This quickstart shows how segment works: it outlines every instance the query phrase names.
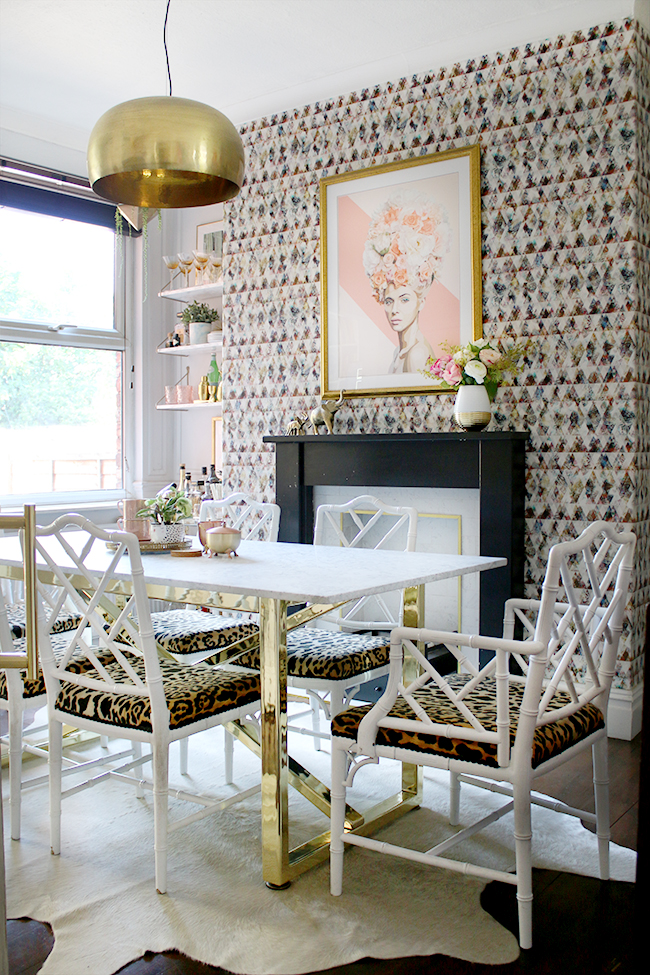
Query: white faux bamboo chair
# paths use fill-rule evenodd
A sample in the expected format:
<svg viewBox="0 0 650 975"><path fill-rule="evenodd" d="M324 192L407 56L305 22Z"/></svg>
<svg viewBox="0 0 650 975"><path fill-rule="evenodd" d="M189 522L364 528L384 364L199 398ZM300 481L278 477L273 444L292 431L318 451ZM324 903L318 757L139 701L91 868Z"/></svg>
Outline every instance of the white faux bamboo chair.
<svg viewBox="0 0 650 975"><path fill-rule="evenodd" d="M258 631L257 622L245 616L220 615L189 609L171 609L155 612L151 615L155 638L162 648L185 662L194 663ZM199 521L227 519L229 526L241 530L243 540L277 541L279 528L280 508L276 503L259 502L242 493L235 493L224 499L202 502Z"/></svg>
<svg viewBox="0 0 650 975"><path fill-rule="evenodd" d="M47 759L47 750L39 745L27 742L24 737L24 711L42 708L47 703L44 679L39 667L31 677L24 667L4 670L0 667L0 710L7 711L8 734L0 736L0 741L9 747L10 817L10 835L13 840L19 840L21 829L21 800L23 790L37 787L47 780L47 775L33 777L26 781L22 780L22 757L27 753ZM3 654L26 654L27 640L27 595L24 582L0 586L0 646ZM81 622L78 614L68 612L65 607L67 597L65 593L51 587L44 590L43 603L46 625L54 635L74 628ZM35 518L33 506L26 506L23 516L0 515L0 529L22 523L24 532L25 518ZM30 725L29 737L33 738L46 730L46 726ZM56 649L64 645L62 639L53 635L53 644ZM12 600L7 606L5 595ZM70 766L77 764L65 759ZM25 556L29 559L29 552L25 551ZM15 594L20 590L18 600Z"/></svg>
<svg viewBox="0 0 650 975"><path fill-rule="evenodd" d="M207 613L189 609L172 609L151 613L155 639L161 647L173 655L180 662L193 664L259 631L258 620L248 613L224 614ZM239 492L222 499L203 502L200 509L199 522L226 519L229 526L242 531L242 540L277 542L281 507L273 502L259 502L244 493ZM232 783L233 737L225 733L225 756L226 782ZM188 773L188 739L180 741L180 769L183 774Z"/></svg>
<svg viewBox="0 0 650 975"><path fill-rule="evenodd" d="M281 511L280 506L270 502L259 502L241 491L222 499L205 501L201 504L199 521L208 521L225 519L230 527L241 530L243 540L277 542Z"/></svg>
<svg viewBox="0 0 650 975"><path fill-rule="evenodd" d="M159 658L153 632L138 540L130 533L104 531L79 515L66 515L45 528L36 528L36 549L83 619L77 630L67 634L68 644L63 654L57 658L43 617L39 618L39 650L47 689L50 751L50 801L52 853L60 853L61 799L111 776L134 785L133 771L146 762L153 763L153 783L138 780L139 787L153 789L156 888L161 894L167 890L167 831L227 807L258 790L260 786L207 804L205 798L177 791L174 796L199 803L202 811L168 826L168 751L171 742L259 710L259 675L234 673L198 664L192 667ZM63 792L61 785L61 730L64 723L105 735L132 740L139 752L142 741L151 744L152 754L141 755ZM121 559L129 560L132 594L119 609L110 594L116 567ZM78 673L74 665L80 657L93 666ZM106 553L105 542L117 546L114 552ZM67 576L74 566L74 585ZM125 632L131 644L123 643Z"/></svg>
<svg viewBox="0 0 650 975"><path fill-rule="evenodd" d="M287 635L287 663L289 687L306 691L311 703L312 731L318 751L321 738L329 738L329 733L321 733L319 717L322 710L328 721L346 705L360 685L388 673L389 660L389 632L401 622L403 606L393 613L381 594L362 598L321 619L331 628L312 626L294 630ZM323 504L318 507L315 516L314 545L332 544L331 538L344 547L388 548L405 535L402 551L415 551L417 539L418 512L414 507L391 506L371 495L363 495L342 504ZM253 651L242 655L237 662L242 666L259 667L259 652Z"/></svg>
<svg viewBox="0 0 650 975"><path fill-rule="evenodd" d="M39 679L36 627L36 585L33 542L35 527L35 506L25 506L22 515L0 515L0 532L6 530L19 530L28 535L28 542L23 547L23 596L25 603L23 639L16 644L8 621L2 587L0 589L0 707L8 711L9 737L11 828L12 839L20 839L21 770L22 762L22 689L24 682L35 682ZM4 846L2 851L2 900L4 909ZM5 911L0 919L5 934ZM2 951L6 955L6 941L2 942ZM0 840L4 836L0 825Z"/></svg>
<svg viewBox="0 0 650 975"><path fill-rule="evenodd" d="M7 591L4 586L0 586L1 594L4 598L7 620L12 638L16 640L24 639L26 635L26 611L24 598L22 594L18 599L14 599L13 587ZM62 595L53 590L49 593L49 614L52 619L53 632L62 632L73 629L78 625L79 619L77 614L67 612L56 604ZM3 583L9 580L0 580Z"/></svg>
<svg viewBox="0 0 650 975"><path fill-rule="evenodd" d="M13 670L25 670L28 679L32 680L36 678L38 670L38 654L36 628L36 586L33 542L35 525L35 506L25 506L23 514L14 516L0 515L0 533L2 529L23 531L28 537L28 544L24 547L23 566L24 596L26 603L25 626L25 648L16 652L4 607L4 601L2 597L2 587L0 587L0 620L0 672L9 674ZM4 825L2 791L0 787L0 972L8 972L7 932L4 839Z"/></svg>
<svg viewBox="0 0 650 975"><path fill-rule="evenodd" d="M9 747L10 835L13 840L19 840L21 835L21 818L22 792L33 789L47 782L47 774L22 779L22 760L26 753L46 760L48 756L47 748L26 739L24 727L24 711L43 708L46 703L45 681L39 668L31 679L24 668L0 670L0 710L7 711L8 727L7 734L0 736L0 740ZM27 638L11 640L11 628L7 625L2 596L0 592L0 643L3 654L26 652ZM65 634L53 633L51 638L54 653L64 651L66 644ZM47 725L31 724L27 738L34 739L47 729ZM64 763L71 768L79 764L65 757Z"/></svg>
<svg viewBox="0 0 650 975"><path fill-rule="evenodd" d="M577 539L557 544L550 550L541 599L512 599L506 602L503 639L438 631L398 628L392 633L390 673L386 692L374 706L349 708L332 721L331 893L338 896L342 891L344 843L517 886L520 947L532 945L531 803L541 804L596 824L602 880L609 877L609 821L606 714L632 566L635 537L630 531L618 533L604 521L590 525ZM387 758L450 770L450 824L458 826L461 780L504 794L509 798L498 811L422 853L344 832L346 792L361 765ZM595 815L530 794L534 779L592 746L596 811ZM516 871L511 873L453 860L442 855L454 845L514 809ZM445 643L459 661L459 674L443 678L416 646L418 641ZM402 683L403 645L418 661L422 674L405 688ZM495 657L479 671L464 657L463 646L495 651ZM518 621L523 626L524 640L513 639ZM515 660L523 676L511 672Z"/></svg>

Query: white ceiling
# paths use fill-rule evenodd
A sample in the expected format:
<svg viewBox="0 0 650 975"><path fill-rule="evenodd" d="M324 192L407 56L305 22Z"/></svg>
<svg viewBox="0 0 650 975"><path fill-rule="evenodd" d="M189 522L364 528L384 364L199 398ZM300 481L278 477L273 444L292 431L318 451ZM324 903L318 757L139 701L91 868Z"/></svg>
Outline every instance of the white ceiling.
<svg viewBox="0 0 650 975"><path fill-rule="evenodd" d="M579 28L635 15L650 29L650 0L171 0L167 36L174 95L198 99L222 110L235 124L364 87ZM168 93L162 34L167 0L0 0L0 150L4 155L83 173L86 141L96 119L114 104L136 97Z"/></svg>

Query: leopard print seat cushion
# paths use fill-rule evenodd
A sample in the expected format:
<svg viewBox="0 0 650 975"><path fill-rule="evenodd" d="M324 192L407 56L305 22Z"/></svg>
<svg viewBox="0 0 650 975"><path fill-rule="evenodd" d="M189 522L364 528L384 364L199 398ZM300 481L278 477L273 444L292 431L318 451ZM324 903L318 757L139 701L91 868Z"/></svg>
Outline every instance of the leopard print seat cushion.
<svg viewBox="0 0 650 975"><path fill-rule="evenodd" d="M170 729L179 728L218 714L249 705L252 711L259 706L260 682L258 674L242 674L200 665L191 667L171 661L160 660L165 695L170 713ZM88 689L62 680L55 707L74 718L82 717L115 727L137 729L147 732L152 731L150 698ZM118 681L125 679L124 670L114 661L106 666L107 672ZM145 674L143 658L129 656L134 669L144 680Z"/></svg>
<svg viewBox="0 0 650 975"><path fill-rule="evenodd" d="M496 745L416 732L379 728L377 736L377 745L403 748L425 753L433 753L454 759L498 767ZM564 717L536 729L533 740L532 768L536 767L605 726L603 713L593 703L581 707L573 715ZM441 691L426 688L414 693L414 697L432 720L438 723L471 727L454 706ZM466 702L488 731L496 731L496 682L490 678L466 698ZM336 715L331 724L332 735L356 741L360 722L373 705L363 706L350 708ZM523 685L510 683L511 747L514 743L520 706L523 696ZM403 698L398 698L388 716L415 719L415 714ZM557 691L550 707L558 708L570 703L569 694ZM458 675L447 679L453 689L458 689L470 678Z"/></svg>
<svg viewBox="0 0 650 975"><path fill-rule="evenodd" d="M23 699L30 699L45 695L46 691L43 673L39 670L37 677L33 679L28 679L24 671L21 671L23 682ZM61 634L54 633L51 637L53 651L56 658L61 659L69 643L69 638L65 633ZM80 673L93 667L80 650L76 650L68 666L74 672ZM0 670L0 699L7 700L7 689L6 674L5 670ZM16 652L25 652L25 639L15 641ZM113 659L111 654L99 653L99 660Z"/></svg>
<svg viewBox="0 0 650 975"><path fill-rule="evenodd" d="M24 607L18 606L7 608L7 617L11 634L14 640L24 639L26 635L26 620ZM75 630L82 618L80 615L66 612L60 612L51 628L51 633L57 633Z"/></svg>
<svg viewBox="0 0 650 975"><path fill-rule="evenodd" d="M219 650L257 632L259 627L254 621L200 612L195 610L170 610L151 614L155 638L161 647L173 654L189 654L198 652Z"/></svg>
<svg viewBox="0 0 650 975"><path fill-rule="evenodd" d="M385 634L377 636L349 633L312 628L302 628L287 634L288 675L297 677L330 680L351 680L364 673L387 665L389 661L389 636ZM260 665L259 650L255 649L244 654L236 659L237 665L258 669Z"/></svg>

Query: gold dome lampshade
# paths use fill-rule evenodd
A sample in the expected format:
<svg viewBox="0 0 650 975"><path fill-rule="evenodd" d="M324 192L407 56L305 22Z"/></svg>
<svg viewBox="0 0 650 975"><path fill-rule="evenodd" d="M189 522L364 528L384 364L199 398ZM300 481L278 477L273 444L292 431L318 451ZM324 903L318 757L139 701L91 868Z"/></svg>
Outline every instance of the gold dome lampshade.
<svg viewBox="0 0 650 975"><path fill-rule="evenodd" d="M239 192L244 179L245 159L242 141L234 125L219 111L200 102L171 96L153 96L128 101L115 106L103 115L94 126L88 145L87 161L90 183L97 194L116 203L153 208L178 208L208 205L234 198Z"/></svg>

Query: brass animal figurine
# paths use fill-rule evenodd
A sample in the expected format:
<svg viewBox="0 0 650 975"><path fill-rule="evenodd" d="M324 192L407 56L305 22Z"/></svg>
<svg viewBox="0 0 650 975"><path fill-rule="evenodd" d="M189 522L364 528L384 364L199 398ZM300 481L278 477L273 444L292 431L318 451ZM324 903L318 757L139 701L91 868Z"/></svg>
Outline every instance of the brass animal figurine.
<svg viewBox="0 0 650 975"><path fill-rule="evenodd" d="M341 390L339 399L335 401L327 399L322 399L320 406L311 411L310 416L310 421L314 434L318 435L318 427L325 426L328 434L333 433L332 420L334 415L344 404L343 396L345 390Z"/></svg>
<svg viewBox="0 0 650 975"><path fill-rule="evenodd" d="M305 411L295 416L286 427L286 435L301 435L308 420L308 415Z"/></svg>

